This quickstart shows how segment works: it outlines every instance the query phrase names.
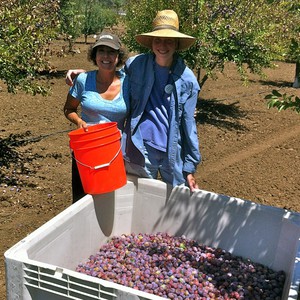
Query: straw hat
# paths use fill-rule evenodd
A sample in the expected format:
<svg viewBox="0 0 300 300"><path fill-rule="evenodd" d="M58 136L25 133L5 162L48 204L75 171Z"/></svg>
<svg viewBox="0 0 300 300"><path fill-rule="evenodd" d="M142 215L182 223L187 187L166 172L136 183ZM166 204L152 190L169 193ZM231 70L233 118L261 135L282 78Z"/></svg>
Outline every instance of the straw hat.
<svg viewBox="0 0 300 300"><path fill-rule="evenodd" d="M140 34L136 36L137 42L141 45L151 49L152 47L152 41L154 37L173 38L178 38L178 50L184 50L190 47L194 43L196 39L193 37L179 32L179 20L177 14L172 10L163 10L158 12L153 22L153 30L152 32Z"/></svg>

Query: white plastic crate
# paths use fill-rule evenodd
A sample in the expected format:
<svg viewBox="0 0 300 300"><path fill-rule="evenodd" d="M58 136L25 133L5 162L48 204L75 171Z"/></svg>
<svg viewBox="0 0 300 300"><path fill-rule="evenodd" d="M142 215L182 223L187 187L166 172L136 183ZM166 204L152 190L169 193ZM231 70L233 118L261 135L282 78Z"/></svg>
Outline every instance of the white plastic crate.
<svg viewBox="0 0 300 300"><path fill-rule="evenodd" d="M90 255L95 253L111 236L134 232L141 233L167 232L170 234L195 239L208 246L219 247L230 252L263 264L275 270L284 270L287 275L283 299L297 299L300 276L300 246L299 242L300 230L300 215L278 208L256 204L249 201L201 190L190 195L190 191L184 187L177 187L171 192L163 182L154 180L131 178L127 185L114 192L93 197L88 195L62 212L5 252L7 300L21 299L25 300L104 299L111 300L120 299L137 300L162 298L73 271L78 264L87 260Z"/></svg>

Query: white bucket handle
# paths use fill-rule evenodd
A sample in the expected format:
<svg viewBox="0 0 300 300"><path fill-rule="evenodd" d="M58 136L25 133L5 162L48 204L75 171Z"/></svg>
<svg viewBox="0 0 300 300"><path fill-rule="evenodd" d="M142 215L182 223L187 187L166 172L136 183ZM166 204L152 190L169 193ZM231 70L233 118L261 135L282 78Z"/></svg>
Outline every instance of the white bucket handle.
<svg viewBox="0 0 300 300"><path fill-rule="evenodd" d="M72 157L76 160L75 161L83 166L84 166L93 170L97 170L102 168L110 166L111 163L116 159L119 154L121 150L121 145L119 149L117 152L113 158L112 158L110 162L95 166L95 167L87 165L83 163L76 159L72 152L71 150Z"/></svg>

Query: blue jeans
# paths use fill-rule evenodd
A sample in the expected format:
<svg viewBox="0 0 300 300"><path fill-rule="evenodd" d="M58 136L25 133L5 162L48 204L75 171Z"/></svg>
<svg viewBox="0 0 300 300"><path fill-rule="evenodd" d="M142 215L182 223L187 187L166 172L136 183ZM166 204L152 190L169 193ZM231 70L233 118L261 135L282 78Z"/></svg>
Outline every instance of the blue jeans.
<svg viewBox="0 0 300 300"><path fill-rule="evenodd" d="M146 152L144 153L145 157L145 167L140 166L136 164L130 163L126 161L125 162L126 171L130 174L133 174L142 177L156 179L158 178L158 174L160 174L162 180L166 183L173 185L173 171L169 165L168 155L166 152L160 151L146 144L145 145Z"/></svg>

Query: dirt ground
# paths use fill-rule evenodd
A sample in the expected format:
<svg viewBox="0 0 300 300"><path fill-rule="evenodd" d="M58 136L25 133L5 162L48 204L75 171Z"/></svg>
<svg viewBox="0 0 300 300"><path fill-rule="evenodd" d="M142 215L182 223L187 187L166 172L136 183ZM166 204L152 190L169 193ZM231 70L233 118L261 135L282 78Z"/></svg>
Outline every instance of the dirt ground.
<svg viewBox="0 0 300 300"><path fill-rule="evenodd" d="M203 160L197 171L197 180L201 189L237 197L268 205L300 212L300 116L291 111L278 112L275 108L268 110L264 96L275 89L299 96L299 90L291 88L295 68L293 64L279 63L275 70L266 70L267 78L262 79L255 75L250 75L249 85L244 87L232 63L226 66L224 74L219 74L217 80L209 80L201 90L197 117L201 151ZM71 204L71 160L67 132L75 128L64 117L62 110L68 90L64 78L67 69L81 67L88 69L94 68L86 59L87 45L80 43L75 46L82 52L64 57L52 56L50 60L57 70L51 77L52 94L46 97L40 96L32 96L22 93L8 94L4 84L0 83L0 114L1 118L0 141L0 249L2 254L17 242L49 220ZM4 258L0 262L0 300L5 299L5 279Z"/></svg>

